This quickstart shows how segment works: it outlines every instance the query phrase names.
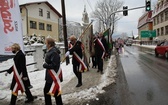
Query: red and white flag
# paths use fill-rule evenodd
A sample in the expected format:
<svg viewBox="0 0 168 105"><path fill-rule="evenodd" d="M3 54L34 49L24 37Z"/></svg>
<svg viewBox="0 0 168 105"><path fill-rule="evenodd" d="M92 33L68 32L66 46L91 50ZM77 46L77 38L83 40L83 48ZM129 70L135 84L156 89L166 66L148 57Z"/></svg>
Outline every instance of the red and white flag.
<svg viewBox="0 0 168 105"><path fill-rule="evenodd" d="M16 96L18 95L18 91L21 90L22 93L25 92L25 88L23 82L21 78L22 78L22 74L23 73L19 74L15 65L13 67L14 77L16 82L14 87L12 91L12 94Z"/></svg>
<svg viewBox="0 0 168 105"><path fill-rule="evenodd" d="M57 93L56 92L58 93L57 96L61 94L62 90L61 89L61 81L59 80L62 80L62 71L61 66L57 73L53 70L54 69L48 70L48 71L53 80L52 86L51 87L48 93L49 94L52 96L53 96Z"/></svg>
<svg viewBox="0 0 168 105"><path fill-rule="evenodd" d="M23 35L22 28L22 22L21 17L20 10L18 2L18 0L0 0L0 54L3 55L10 55L12 54L10 46L14 43L18 43L20 46L22 50L23 51L24 51L23 48L23 37L22 33Z"/></svg>

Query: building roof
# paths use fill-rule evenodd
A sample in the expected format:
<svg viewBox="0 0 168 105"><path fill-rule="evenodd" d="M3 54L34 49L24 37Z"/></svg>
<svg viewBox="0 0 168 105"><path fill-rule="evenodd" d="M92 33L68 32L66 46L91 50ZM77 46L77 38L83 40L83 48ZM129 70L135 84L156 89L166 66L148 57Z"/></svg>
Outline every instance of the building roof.
<svg viewBox="0 0 168 105"><path fill-rule="evenodd" d="M55 12L59 17L63 17L62 16L51 4L47 1L36 1L32 2L29 2L21 4L20 5L20 6L29 5L33 4L44 3L49 6L49 8Z"/></svg>
<svg viewBox="0 0 168 105"><path fill-rule="evenodd" d="M152 11L148 11L150 12L145 12L139 19L138 24L138 28L139 28L147 23L152 22Z"/></svg>
<svg viewBox="0 0 168 105"><path fill-rule="evenodd" d="M156 16L163 11L168 8L168 1L163 1L165 2L161 1L163 2L158 2L153 11L153 16L151 17L155 17Z"/></svg>

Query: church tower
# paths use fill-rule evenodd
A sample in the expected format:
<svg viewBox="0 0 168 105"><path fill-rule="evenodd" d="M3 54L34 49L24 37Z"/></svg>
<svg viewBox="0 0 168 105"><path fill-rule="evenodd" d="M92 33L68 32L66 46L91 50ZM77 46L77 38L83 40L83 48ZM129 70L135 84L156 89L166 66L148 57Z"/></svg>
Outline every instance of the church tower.
<svg viewBox="0 0 168 105"><path fill-rule="evenodd" d="M89 23L89 19L88 14L86 10L86 6L85 4L84 8L82 20L84 23Z"/></svg>
<svg viewBox="0 0 168 105"><path fill-rule="evenodd" d="M84 57L85 61L84 61L86 65L88 68L89 70L89 62L91 54L90 56L91 52L90 54L91 51L90 50L91 48L90 47L91 43L90 45L91 39L92 34L93 36L92 32L93 34L92 27L93 26L89 26L88 28L89 23L89 19L88 14L86 10L86 4L84 7L84 10L82 14L83 15L82 20L83 24L82 22L82 29L83 37L81 39L82 44L83 43L85 51L84 49Z"/></svg>

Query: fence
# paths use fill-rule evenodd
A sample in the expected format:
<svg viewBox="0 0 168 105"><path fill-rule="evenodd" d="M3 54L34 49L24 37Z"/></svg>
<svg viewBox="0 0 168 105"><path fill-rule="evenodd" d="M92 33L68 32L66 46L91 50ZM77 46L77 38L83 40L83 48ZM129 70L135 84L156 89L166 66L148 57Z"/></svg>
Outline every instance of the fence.
<svg viewBox="0 0 168 105"><path fill-rule="evenodd" d="M34 59L34 62L30 63L25 66L28 66L35 65L35 68L38 68L32 71L31 72L44 69L43 67L44 57L44 52L45 54L44 50L45 51L43 47L45 45L41 44L35 44L37 45L33 45L26 47L25 52L26 55L32 55ZM65 57L64 56L65 48L63 47L58 46L60 47L61 54L61 58ZM3 60L6 60L14 57L12 56L8 56L10 57L5 56L7 57ZM8 70L0 70L0 73L2 73Z"/></svg>
<svg viewBox="0 0 168 105"><path fill-rule="evenodd" d="M10 59L14 57L14 55L7 55L9 56L5 55L1 55L1 57L0 55L1 61L7 61L5 60ZM25 51L26 56L27 55L31 55L29 54L33 55L34 52L36 52L36 50L28 50L30 51ZM37 64L37 62L33 62L28 64L25 66L29 66ZM0 70L0 73L6 72L8 69L4 70ZM38 69L33 70L36 71L40 69Z"/></svg>
<svg viewBox="0 0 168 105"><path fill-rule="evenodd" d="M5 61L9 59L14 57L14 55L0 55L0 62Z"/></svg>
<svg viewBox="0 0 168 105"><path fill-rule="evenodd" d="M142 41L138 40L137 42L135 39L134 43L136 44L147 45L156 45L162 42L163 40L150 41Z"/></svg>

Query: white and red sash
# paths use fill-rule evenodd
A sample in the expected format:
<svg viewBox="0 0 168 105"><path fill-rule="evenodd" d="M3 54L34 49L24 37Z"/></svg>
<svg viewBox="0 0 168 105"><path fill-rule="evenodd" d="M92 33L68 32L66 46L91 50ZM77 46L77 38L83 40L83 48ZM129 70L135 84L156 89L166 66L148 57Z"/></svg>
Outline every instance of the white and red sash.
<svg viewBox="0 0 168 105"><path fill-rule="evenodd" d="M105 50L104 46L100 40L101 39L97 39L99 45L103 51L102 58L101 56L102 60L105 56Z"/></svg>
<svg viewBox="0 0 168 105"><path fill-rule="evenodd" d="M52 69L48 70L49 73L53 80L52 86L51 87L48 93L49 94L52 96L54 96L57 90L58 92L57 96L61 95L61 84L60 80L62 77L62 71L61 67L60 67L57 73Z"/></svg>
<svg viewBox="0 0 168 105"><path fill-rule="evenodd" d="M79 70L81 72L87 71L87 67L83 61L84 60L80 58L76 52L73 52L73 55L78 62L80 63Z"/></svg>
<svg viewBox="0 0 168 105"><path fill-rule="evenodd" d="M22 78L22 72L19 76L19 74L15 65L15 63L13 67L12 68L14 73L14 77L16 81L16 82L12 91L12 94L16 96L18 95L18 91L21 90L22 93L25 92L25 88L23 82L21 78Z"/></svg>

